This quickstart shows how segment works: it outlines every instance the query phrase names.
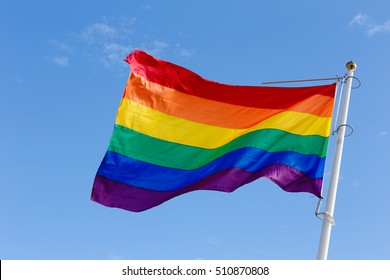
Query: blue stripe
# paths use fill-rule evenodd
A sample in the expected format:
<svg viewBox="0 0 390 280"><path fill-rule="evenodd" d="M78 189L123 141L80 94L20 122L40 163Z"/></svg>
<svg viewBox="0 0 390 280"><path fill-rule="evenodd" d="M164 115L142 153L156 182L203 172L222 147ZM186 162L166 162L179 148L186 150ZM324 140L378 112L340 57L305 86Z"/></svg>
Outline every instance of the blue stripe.
<svg viewBox="0 0 390 280"><path fill-rule="evenodd" d="M239 168L251 172L255 172L271 164L283 164L291 167L306 174L313 179L322 178L325 164L325 158L320 158L315 155L304 155L294 152L275 152L271 153L255 148L243 148L231 152L215 160L200 168L192 170L184 170L160 166L147 163L127 157L111 151L107 151L97 173L97 174L115 181L147 189L159 191L170 191L177 190L199 181L213 174L226 169L233 168Z"/></svg>

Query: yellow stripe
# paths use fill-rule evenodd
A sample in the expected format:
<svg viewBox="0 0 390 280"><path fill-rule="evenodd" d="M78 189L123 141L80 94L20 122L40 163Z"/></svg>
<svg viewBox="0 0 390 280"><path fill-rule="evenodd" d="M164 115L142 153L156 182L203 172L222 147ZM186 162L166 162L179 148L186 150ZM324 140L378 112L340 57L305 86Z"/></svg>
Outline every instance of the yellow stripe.
<svg viewBox="0 0 390 280"><path fill-rule="evenodd" d="M320 117L309 114L289 111L284 111L249 128L245 129L234 129L208 125L187 120L170 115L165 114L125 98L123 98L119 107L117 115L116 124L126 127L149 136L172 142L193 146L212 149L219 147L229 142L242 135L256 130L273 128L300 135L312 135L329 136L331 117Z"/></svg>

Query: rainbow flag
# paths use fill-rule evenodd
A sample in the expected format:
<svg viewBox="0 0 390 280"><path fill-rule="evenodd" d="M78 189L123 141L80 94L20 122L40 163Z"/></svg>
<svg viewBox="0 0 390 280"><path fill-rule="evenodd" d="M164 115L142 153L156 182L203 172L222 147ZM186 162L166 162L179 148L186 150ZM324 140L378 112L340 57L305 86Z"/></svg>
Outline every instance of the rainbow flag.
<svg viewBox="0 0 390 280"><path fill-rule="evenodd" d="M320 197L323 179L325 161L335 94L336 84L306 87L283 87L239 86L222 84L205 79L186 69L171 63L157 59L140 50L136 50L125 59L131 65L131 72L118 111L113 133L107 151L95 177L91 196L92 200L109 207L115 207L137 212L151 208L179 195L196 190L211 190L231 192L243 185L265 176L287 192L308 192Z"/></svg>

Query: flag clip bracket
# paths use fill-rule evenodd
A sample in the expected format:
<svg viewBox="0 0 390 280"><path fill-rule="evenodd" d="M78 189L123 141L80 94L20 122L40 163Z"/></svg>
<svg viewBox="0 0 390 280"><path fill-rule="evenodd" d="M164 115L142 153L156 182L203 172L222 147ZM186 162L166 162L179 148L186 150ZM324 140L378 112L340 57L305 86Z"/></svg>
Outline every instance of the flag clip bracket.
<svg viewBox="0 0 390 280"><path fill-rule="evenodd" d="M317 208L315 212L316 217L323 221L324 221L325 218L332 226L334 226L336 225L334 220L333 216L332 216L326 212L319 212L320 210L323 198L320 198L317 204Z"/></svg>
<svg viewBox="0 0 390 280"><path fill-rule="evenodd" d="M337 129L332 132L332 136L333 135L336 133L338 133L340 128L342 127L346 127L350 129L350 132L345 134L344 137L348 137L352 135L354 131L352 126L347 124L342 124L338 126Z"/></svg>
<svg viewBox="0 0 390 280"><path fill-rule="evenodd" d="M335 218L326 212L318 212L320 213L316 213L317 218L318 218L323 221L325 218L332 226L336 226L334 219Z"/></svg>
<svg viewBox="0 0 390 280"><path fill-rule="evenodd" d="M351 89L356 89L360 87L362 83L360 79L354 76L349 76L345 79L345 83L349 78L355 79L358 83L356 86L352 86Z"/></svg>

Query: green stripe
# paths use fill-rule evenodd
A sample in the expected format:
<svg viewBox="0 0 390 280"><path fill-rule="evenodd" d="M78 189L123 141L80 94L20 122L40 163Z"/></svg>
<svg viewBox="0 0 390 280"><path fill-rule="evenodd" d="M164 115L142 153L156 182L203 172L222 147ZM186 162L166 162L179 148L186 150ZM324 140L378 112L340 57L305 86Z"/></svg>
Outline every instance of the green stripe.
<svg viewBox="0 0 390 280"><path fill-rule="evenodd" d="M145 135L119 125L115 125L113 134L108 148L109 150L138 160L157 165L173 168L188 170L196 169L227 153L240 148L249 147L258 148L269 152L292 151L297 153L311 155L309 154L317 155L322 158L326 156L328 138L316 135L308 136L302 136L275 129L269 129L259 130L246 134L223 146L215 149L206 149L174 143Z"/></svg>

